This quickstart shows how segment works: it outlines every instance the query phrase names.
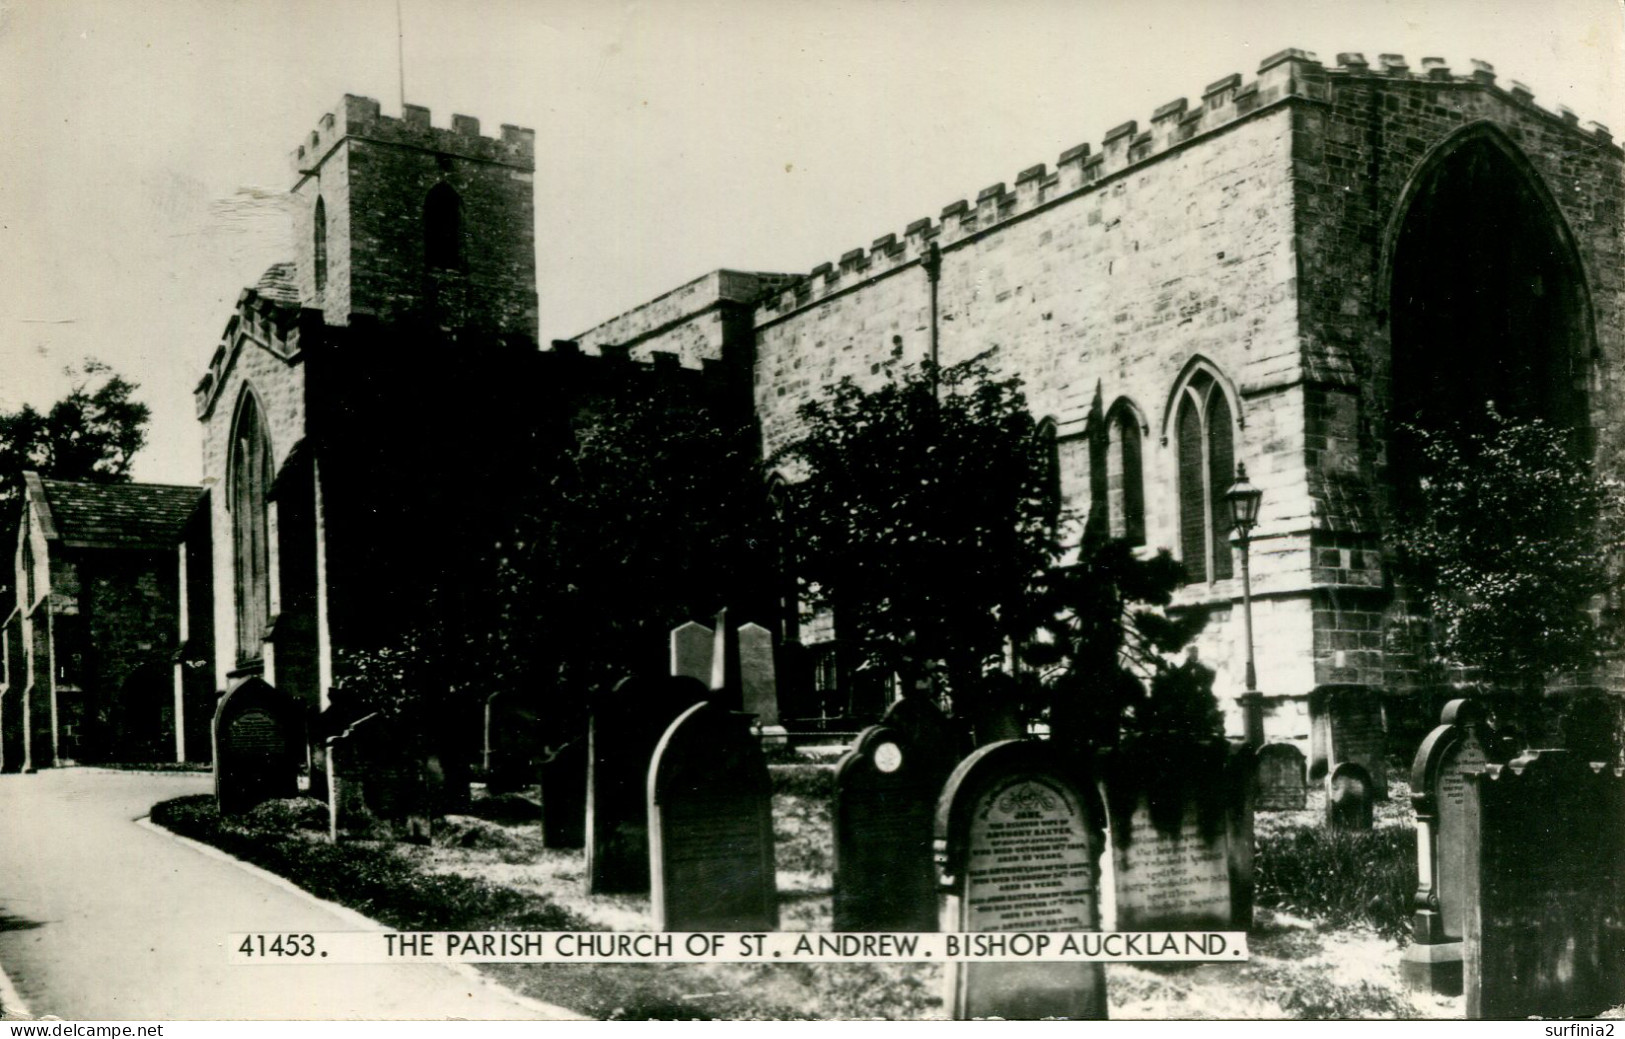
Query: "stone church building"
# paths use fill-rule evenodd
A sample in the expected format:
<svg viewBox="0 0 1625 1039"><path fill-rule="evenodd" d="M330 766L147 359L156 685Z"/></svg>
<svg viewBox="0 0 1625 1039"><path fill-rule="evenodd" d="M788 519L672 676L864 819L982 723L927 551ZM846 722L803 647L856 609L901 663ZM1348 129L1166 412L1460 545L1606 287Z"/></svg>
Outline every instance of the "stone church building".
<svg viewBox="0 0 1625 1039"><path fill-rule="evenodd" d="M1230 732L1242 732L1234 697L1243 687L1239 579L1223 497L1240 462L1265 496L1252 547L1258 672L1270 738L1304 739L1325 697L1403 692L1416 686L1414 645L1383 549L1383 530L1407 471L1388 444L1395 424L1481 412L1487 400L1507 415L1540 415L1581 429L1604 467L1617 472L1625 447L1618 415L1625 315L1621 150L1605 127L1536 106L1527 87L1500 81L1486 62L1454 71L1441 60L1340 54L1334 66L1292 49L1263 60L1253 80L1230 74L1104 136L952 204L781 286L735 271L714 272L577 337L586 350L630 346L634 358L671 352L690 365L734 351L752 356L755 406L767 455L797 436L797 408L844 376L872 386L893 354L951 364L997 347L996 365L1022 378L1031 407L1054 423L1065 504L1075 514L1104 513L1113 534L1175 553L1190 578L1175 603L1210 615L1196 651L1216 672Z"/></svg>
<svg viewBox="0 0 1625 1039"><path fill-rule="evenodd" d="M1396 422L1467 412L1492 399L1506 413L1548 416L1580 428L1610 470L1625 452L1625 434L1613 423L1625 350L1624 156L1605 128L1544 108L1481 61L1466 70L1344 53L1333 66L1293 49L1266 59L1251 80L1235 74L1058 157L799 276L716 270L549 350L537 350L532 131L506 125L492 138L464 115L436 128L422 107L390 119L370 99L346 97L292 154L298 254L243 292L195 398L204 441L207 524L186 545L186 656L216 691L257 675L318 712L327 703L338 653L377 638L452 584L496 497L537 477L591 366L632 361L724 379L755 410L765 457L797 435L797 407L845 376L874 385L894 357L955 362L989 351L1054 428L1064 502L1148 549L1170 548L1190 577L1175 605L1210 614L1196 651L1216 672L1231 731L1240 733L1240 583L1222 496L1240 462L1265 495L1252 555L1259 674L1271 739L1308 739L1313 708L1328 696L1404 693L1416 684L1404 605L1387 568L1382 533L1405 468L1387 446ZM841 672L826 650L817 671L827 694ZM414 363L453 344L458 365ZM805 631L808 643L829 643L828 624Z"/></svg>

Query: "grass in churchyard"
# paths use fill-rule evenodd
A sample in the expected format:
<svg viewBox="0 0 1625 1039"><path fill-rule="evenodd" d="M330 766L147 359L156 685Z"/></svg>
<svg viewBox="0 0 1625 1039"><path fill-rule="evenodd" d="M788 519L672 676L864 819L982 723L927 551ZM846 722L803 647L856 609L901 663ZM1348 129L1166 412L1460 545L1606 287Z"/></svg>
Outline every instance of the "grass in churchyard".
<svg viewBox="0 0 1625 1039"><path fill-rule="evenodd" d="M1126 1019L1377 1019L1461 1016L1460 1000L1412 1001L1399 984L1400 928L1414 882L1414 840L1407 788L1393 781L1389 801L1378 804L1376 829L1367 834L1333 835L1322 830L1319 794L1302 813L1261 813L1257 818L1258 909L1248 962L1178 965L1108 964L1111 1017ZM647 930L652 926L648 896L586 895L582 851L544 848L533 805L510 796L477 799L471 815L449 817L428 847L352 838L335 847L325 842L325 806L307 799L265 804L239 822L221 822L209 796L166 802L153 808L153 821L281 874L313 892L403 930ZM943 967L935 964L483 965L479 967L518 992L601 1019L943 1019ZM831 927L833 765L783 756L771 768L782 930L821 931Z"/></svg>

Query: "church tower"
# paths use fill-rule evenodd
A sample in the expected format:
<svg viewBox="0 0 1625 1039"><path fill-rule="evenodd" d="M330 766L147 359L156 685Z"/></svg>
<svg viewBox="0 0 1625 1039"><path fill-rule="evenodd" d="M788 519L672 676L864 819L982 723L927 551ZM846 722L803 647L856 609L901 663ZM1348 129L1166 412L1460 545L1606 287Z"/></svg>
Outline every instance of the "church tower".
<svg viewBox="0 0 1625 1039"><path fill-rule="evenodd" d="M293 153L298 296L301 307L321 309L329 325L349 325L355 317L371 316L386 324L409 322L447 329L536 337L538 326L533 215L534 131L504 124L499 137L481 137L478 119L453 114L450 129L431 126L429 109L407 104L400 119L382 116L377 100L347 94Z"/></svg>

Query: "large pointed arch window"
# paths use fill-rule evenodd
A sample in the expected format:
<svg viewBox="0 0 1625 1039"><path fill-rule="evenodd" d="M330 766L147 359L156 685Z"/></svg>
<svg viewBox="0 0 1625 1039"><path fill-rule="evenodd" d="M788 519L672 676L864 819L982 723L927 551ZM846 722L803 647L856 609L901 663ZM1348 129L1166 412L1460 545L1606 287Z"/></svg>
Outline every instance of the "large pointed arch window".
<svg viewBox="0 0 1625 1039"><path fill-rule="evenodd" d="M443 181L430 190L426 198L424 207L425 265L432 270L460 270L462 263L461 200L456 190Z"/></svg>
<svg viewBox="0 0 1625 1039"><path fill-rule="evenodd" d="M260 659L270 615L270 578L268 500L272 469L271 445L257 401L252 394L244 394L234 426L228 498L232 514L233 552L237 633L237 661L240 666Z"/></svg>
<svg viewBox="0 0 1625 1039"><path fill-rule="evenodd" d="M328 261L327 240L328 233L326 213L324 200L318 196L314 209L313 218L313 271L315 288L318 293L324 291L327 278Z"/></svg>
<svg viewBox="0 0 1625 1039"><path fill-rule="evenodd" d="M1188 582L1221 580L1232 576L1233 566L1229 537L1231 522L1223 495L1234 479L1233 411L1223 388L1210 372L1200 367L1189 376L1176 397L1175 430L1177 457L1181 557Z"/></svg>

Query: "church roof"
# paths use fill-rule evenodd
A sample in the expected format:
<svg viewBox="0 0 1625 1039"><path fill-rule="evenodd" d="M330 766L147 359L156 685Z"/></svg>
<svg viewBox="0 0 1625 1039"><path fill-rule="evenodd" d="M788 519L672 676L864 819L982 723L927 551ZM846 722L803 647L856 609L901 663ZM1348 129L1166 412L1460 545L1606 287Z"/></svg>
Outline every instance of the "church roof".
<svg viewBox="0 0 1625 1039"><path fill-rule="evenodd" d="M43 504L62 543L74 547L152 549L171 548L180 542L183 529L204 492L199 487L133 483L106 484L42 479L38 482L44 497Z"/></svg>
<svg viewBox="0 0 1625 1039"><path fill-rule="evenodd" d="M261 297L277 303L297 306L300 301L296 280L297 276L297 265L292 262L281 262L272 265L266 270L254 287L254 291Z"/></svg>

